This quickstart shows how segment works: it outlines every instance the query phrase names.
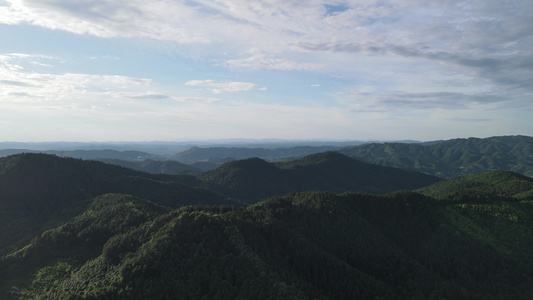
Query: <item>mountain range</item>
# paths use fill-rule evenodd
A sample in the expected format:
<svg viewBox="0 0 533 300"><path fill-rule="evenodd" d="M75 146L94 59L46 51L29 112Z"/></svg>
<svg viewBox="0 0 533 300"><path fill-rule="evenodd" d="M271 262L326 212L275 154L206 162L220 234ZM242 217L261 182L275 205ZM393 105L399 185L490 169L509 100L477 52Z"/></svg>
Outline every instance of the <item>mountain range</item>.
<svg viewBox="0 0 533 300"><path fill-rule="evenodd" d="M503 137L456 139L420 144L391 143L369 144L339 150L339 152L353 158L359 159L370 163L399 168L405 168L444 178L450 178L463 175L475 174L499 169L512 171L529 176L533 176L533 138L526 136L503 136Z"/></svg>
<svg viewBox="0 0 533 300"><path fill-rule="evenodd" d="M533 138L526 136L501 136L499 137L456 139L426 142L378 142L371 143L359 142L343 143L339 142L321 143L314 142L303 143L275 142L259 144L237 144L240 146L210 146L210 144L194 145L186 150L178 151L188 144L162 144L162 150L157 150L157 144L132 144L124 145L106 144L84 145L85 149L49 150L37 150L35 145L0 143L6 146L30 146L35 150L8 148L0 150L0 157L20 153L44 153L77 158L99 160L151 173L165 173L169 174L198 172L212 170L227 162L257 157L269 162L287 161L313 154L329 151L336 151L350 157L373 164L412 170L443 178L452 178L458 176L481 173L493 170L507 170L530 176L533 176ZM270 147L266 148L256 147L260 145ZM56 144L41 145L51 147Z"/></svg>
<svg viewBox="0 0 533 300"><path fill-rule="evenodd" d="M208 190L183 184L175 177L153 175L95 161L88 161L43 154L18 154L0 159L0 229L0 254L4 254L11 249L17 248L29 240L44 227L54 226L74 216L87 207L94 197L102 194L111 193L131 194L167 207L176 208L186 205L199 204L234 204L236 203Z"/></svg>
<svg viewBox="0 0 533 300"><path fill-rule="evenodd" d="M295 158L302 157L307 155L339 149L339 147L331 146L298 146L300 147L278 148L273 149L263 148L235 147L210 147L208 148L194 147L170 157L171 160L174 160L189 164L202 161L210 161L214 162L226 160L238 160L256 157L269 161L274 161L282 159Z"/></svg>
<svg viewBox="0 0 533 300"><path fill-rule="evenodd" d="M187 170L187 174L160 174L182 170L183 164L144 160L151 172L134 170L139 160L130 168L118 166L116 161L103 162L35 153L16 154L0 158L0 299L11 299L533 299L533 237L533 178L519 173L527 173L529 137L508 137L490 139L463 139L411 145L410 151L418 157L399 158L405 144L371 144L311 154L297 158L272 161L256 157L228 161L209 171ZM442 149L451 149L448 162L468 161L467 153L498 158L497 151L524 164L506 165L523 171L498 170L482 171L489 158L469 161L481 167L466 170L475 174L445 179L411 170L369 163L347 156L360 147L369 147L361 155L389 156L407 165L421 160L428 153L444 153ZM462 150L463 160L450 154Z"/></svg>
<svg viewBox="0 0 533 300"><path fill-rule="evenodd" d="M258 158L245 159L227 163L213 170L201 173L196 177L205 182L208 188L248 203L252 203L264 198L291 192L312 191L329 191L338 193L352 191L380 194L400 190L410 190L429 185L442 180L436 177L407 170L373 165L356 160L335 152L326 152L309 155L303 158L286 162L274 163L269 163Z"/></svg>

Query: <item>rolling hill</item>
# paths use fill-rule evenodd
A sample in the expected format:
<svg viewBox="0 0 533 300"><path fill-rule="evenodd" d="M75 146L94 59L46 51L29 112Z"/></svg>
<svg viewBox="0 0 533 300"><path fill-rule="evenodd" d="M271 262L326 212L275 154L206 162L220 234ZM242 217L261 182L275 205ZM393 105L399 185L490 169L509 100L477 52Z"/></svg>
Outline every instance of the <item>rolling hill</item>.
<svg viewBox="0 0 533 300"><path fill-rule="evenodd" d="M135 195L169 207L179 207L192 204L213 204L234 203L221 196L202 188L193 187L180 183L179 177L157 176L95 161L86 161L78 159L66 158L43 154L19 154L0 159L0 229L0 255L15 248L22 243L31 239L34 234L43 228L55 225L75 215L85 208L94 196L109 193L119 193ZM183 177L183 182L195 182L193 177Z"/></svg>
<svg viewBox="0 0 533 300"><path fill-rule="evenodd" d="M284 170L289 178L298 178L298 183L302 191L329 191L336 192L355 191L382 194L400 190L411 190L421 186L425 186L440 181L441 179L409 170L386 167L370 164L351 158L336 152L328 152L310 155L303 158L276 164L280 169Z"/></svg>
<svg viewBox="0 0 533 300"><path fill-rule="evenodd" d="M336 152L324 152L326 153L313 154L293 161L278 163L269 163L258 158L253 158L231 162L225 164L216 169L198 174L197 178L205 182L207 187L222 194L227 195L247 203L253 203L263 198L292 192L307 191L321 191L342 192L353 191L375 193L385 193L400 190L408 190L426 186L441 180L435 177L407 170L373 165L355 160Z"/></svg>
<svg viewBox="0 0 533 300"><path fill-rule="evenodd" d="M164 206L174 208L194 204L224 204L253 203L267 197L298 191L316 191L320 190L337 192L360 191L382 193L403 189L414 189L437 182L437 178L413 172L371 165L354 160L337 153L329 152L309 156L303 159L275 165L256 158L231 162L211 171L200 173L194 176L180 175L154 175L100 162L69 158L62 158L52 155L28 153L0 158L0 227L5 228L0 235L0 254L16 249L29 240L44 227L48 228L68 219L85 208L94 197L108 193L130 194Z"/></svg>

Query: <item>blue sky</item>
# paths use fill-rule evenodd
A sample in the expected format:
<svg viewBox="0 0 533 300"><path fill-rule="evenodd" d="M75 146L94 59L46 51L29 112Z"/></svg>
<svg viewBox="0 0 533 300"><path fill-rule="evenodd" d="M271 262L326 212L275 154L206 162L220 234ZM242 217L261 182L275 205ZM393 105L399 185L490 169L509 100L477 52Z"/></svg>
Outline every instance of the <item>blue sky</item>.
<svg viewBox="0 0 533 300"><path fill-rule="evenodd" d="M0 99L0 141L160 141L239 138L270 139L396 140L401 139L432 140L462 137L484 137L500 135L533 135L533 1L425 1L417 0L375 1L187 0L183 1L145 0L112 1L108 0L0 0Z"/></svg>

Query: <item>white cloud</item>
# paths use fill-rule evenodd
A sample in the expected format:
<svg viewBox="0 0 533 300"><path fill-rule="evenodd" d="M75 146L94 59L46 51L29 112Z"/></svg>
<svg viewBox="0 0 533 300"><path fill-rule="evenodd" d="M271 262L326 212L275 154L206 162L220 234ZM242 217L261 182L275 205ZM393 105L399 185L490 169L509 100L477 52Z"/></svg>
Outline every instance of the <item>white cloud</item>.
<svg viewBox="0 0 533 300"><path fill-rule="evenodd" d="M253 49L247 52L253 53L250 57L239 59L234 59L225 61L222 65L225 65L230 67L243 68L261 69L278 70L286 71L301 70L307 71L324 69L326 67L322 64L302 62L297 62L286 59L280 58L275 58L262 53L257 49Z"/></svg>
<svg viewBox="0 0 533 300"><path fill-rule="evenodd" d="M246 0L201 0L189 1L143 0L118 1L104 0L0 0L0 24L27 24L57 30L106 38L121 37L141 48L156 44L165 54L175 51L215 65L261 75L278 71L299 71L298 75L308 76L298 87L319 81L321 88L313 91L327 91L326 99L337 91L345 92L333 98L353 112L370 112L376 114L409 110L424 111L428 115L437 110L447 112L447 120L454 119L450 113L469 112L460 119L471 120L475 109L493 107L520 107L530 110L533 91L533 22L531 0L501 1L341 0L326 1ZM101 103L121 103L129 113L126 103L134 104L149 112L152 104L204 107L218 101L216 106L228 103L225 93L263 90L267 88L249 82L257 80L248 78L232 81L200 80L187 81L186 85L206 89L222 98L199 97L194 93L185 95L152 83L150 79L121 76L78 74L77 70L54 75L32 67L52 67L55 59L42 56L19 54L0 55L1 104L13 101L53 106L80 107L84 101L90 103L87 107L107 107ZM85 55L93 59L115 59L115 57L96 56ZM279 88L268 84L270 91L281 91L284 87ZM216 70L211 78L223 78ZM480 119L493 119L489 116Z"/></svg>
<svg viewBox="0 0 533 300"><path fill-rule="evenodd" d="M214 103L219 101L221 100L217 98L207 97L172 97L172 99L177 101L184 102L197 102Z"/></svg>
<svg viewBox="0 0 533 300"><path fill-rule="evenodd" d="M533 79L532 72L527 63L533 60L529 49L533 48L531 6L528 0L509 2L504 1L480 2L447 1L433 2L415 0L407 1L313 1L201 0L191 2L156 0L102 1L40 0L8 0L9 5L0 6L0 22L7 24L25 23L82 34L89 34L101 37L144 37L184 44L197 43L212 44L208 54L224 61L221 65L244 68L280 70L318 70L327 65L329 72L344 68L343 64L332 65L328 59L333 52L347 53L343 63L354 64L359 58L356 54L367 56L382 56L433 61L456 66L459 73L471 72L500 84L511 85L524 85ZM494 68L501 68L500 76L494 72ZM230 51L230 56L219 55L225 51ZM522 70L518 75L512 76L516 69ZM384 68L390 67L382 64L375 67ZM302 52L315 55L300 56ZM246 53L248 49L255 49L253 53Z"/></svg>
<svg viewBox="0 0 533 300"><path fill-rule="evenodd" d="M53 29L63 30L79 34L89 34L101 37L146 37L165 40L173 40L185 43L198 42L209 42L206 37L183 26L184 22L192 25L201 23L194 8L179 2L173 2L160 0L144 1L135 0L125 1L107 1L31 0L9 0L10 6L0 7L0 22L7 24L27 23Z"/></svg>
<svg viewBox="0 0 533 300"><path fill-rule="evenodd" d="M116 96L121 97L134 99L138 99L157 100L168 99L169 97L168 95L156 93L140 93L124 92L120 92L118 93L114 93Z"/></svg>
<svg viewBox="0 0 533 300"><path fill-rule="evenodd" d="M100 60L98 59L107 60L120 60L120 58L115 56L106 55L104 56L94 56L88 57L92 60Z"/></svg>
<svg viewBox="0 0 533 300"><path fill-rule="evenodd" d="M15 64L11 61L12 59L13 58L9 55L0 55L0 68L5 69L10 71L14 71L22 69L23 68L19 65Z"/></svg>
<svg viewBox="0 0 533 300"><path fill-rule="evenodd" d="M207 87L212 88L212 92L217 94L221 93L230 92L236 92L258 90L263 91L267 89L264 87L257 87L254 83L242 82L217 81L210 80L192 80L185 83L186 85L193 86L203 86Z"/></svg>
<svg viewBox="0 0 533 300"><path fill-rule="evenodd" d="M179 91L165 89L153 83L152 79L113 75L98 75L74 73L57 74L33 72L27 72L23 69L13 67L12 61L15 60L24 64L24 60L31 61L36 57L32 55L16 54L18 55L0 55L0 86L0 101L4 108L10 107L18 110L23 108L28 111L40 111L44 109L49 109L61 111L79 112L97 109L111 111L120 114L130 114L134 115L160 107L167 107L177 103L206 103L210 104L218 102L219 98L182 95ZM217 83L211 82L215 93L259 89L255 85L241 82L225 82Z"/></svg>
<svg viewBox="0 0 533 300"><path fill-rule="evenodd" d="M154 93L124 92L107 92L106 95L111 95L118 98L134 99L145 100L171 100L181 102L195 102L214 103L220 101L220 99L211 97L204 97L182 96L170 96L170 95L153 92Z"/></svg>
<svg viewBox="0 0 533 300"><path fill-rule="evenodd" d="M4 103L32 103L41 107L70 107L74 106L85 107L91 106L87 103L104 102L110 100L109 95L124 93L133 97L153 99L161 96L157 93L151 94L144 92L152 83L151 79L112 75L99 75L72 73L59 74L32 72L25 71L22 67L13 64L13 60L21 64L32 63L36 57L41 56L19 54L0 55L0 75L2 87L0 91L0 100Z"/></svg>
<svg viewBox="0 0 533 300"><path fill-rule="evenodd" d="M33 61L29 63L32 64L36 66L45 67L52 67L52 65L50 64L41 63L41 62L40 62Z"/></svg>
<svg viewBox="0 0 533 300"><path fill-rule="evenodd" d="M24 69L23 64L29 64L34 66L47 67L52 67L52 65L48 62L57 60L53 57L42 55L34 55L19 53L8 53L10 54L0 55L0 67L8 69L13 71L20 70Z"/></svg>

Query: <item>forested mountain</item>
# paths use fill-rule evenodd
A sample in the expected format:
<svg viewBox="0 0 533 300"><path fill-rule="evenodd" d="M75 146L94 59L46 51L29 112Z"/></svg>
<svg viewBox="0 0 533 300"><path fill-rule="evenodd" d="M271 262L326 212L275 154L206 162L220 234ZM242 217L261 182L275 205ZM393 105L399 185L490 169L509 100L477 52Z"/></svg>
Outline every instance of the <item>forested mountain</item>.
<svg viewBox="0 0 533 300"><path fill-rule="evenodd" d="M104 163L40 154L21 154L0 158L0 299L533 299L533 241L531 234L533 223L533 180L529 177L506 171L496 171L446 180L406 170L368 164L335 152L325 152L286 162L271 163L255 158L229 162L214 170L193 175L154 175ZM382 194L391 191L421 188L415 192L404 191ZM352 193L356 191L374 194Z"/></svg>
<svg viewBox="0 0 533 300"><path fill-rule="evenodd" d="M291 160L311 154L320 153L327 151L337 151L350 157L370 163L392 167L409 169L439 177L446 178L480 173L492 170L502 169L533 176L533 138L525 136L502 136L500 137L457 139L419 143L372 143L342 148L338 146L314 146L270 149L260 148L230 147L194 147L168 158L188 164L203 163L203 165L196 166L203 170L210 170L225 162L256 157L269 161Z"/></svg>
<svg viewBox="0 0 533 300"><path fill-rule="evenodd" d="M253 203L260 199L276 195L281 195L289 192L308 191L326 191L339 192L354 191L374 193L385 193L400 190L408 190L426 186L441 180L435 177L411 171L374 165L358 161L336 152L324 152L326 153L313 154L300 159L281 163L269 163L258 158L251 158L227 163L216 169L199 174L197 177L205 182L209 188L248 203Z"/></svg>
<svg viewBox="0 0 533 300"><path fill-rule="evenodd" d="M388 143L378 144L368 144L339 150L339 152L351 157L375 164L400 168L406 168L444 178L450 178L462 175L469 175L499 169L512 171L529 176L533 176L533 138L525 136L501 136L503 137L457 139L421 144Z"/></svg>
<svg viewBox="0 0 533 300"><path fill-rule="evenodd" d="M530 250L533 244L530 234L533 211L531 202L502 202L486 204L441 203L416 193L400 193L383 196L356 194L339 195L316 192L276 197L246 208L226 206L204 207L184 207L177 210L170 210L135 197L110 194L96 198L85 212L62 225L45 232L22 249L2 258L0 262L0 287L2 299L168 299L470 299L530 299L533 295L533 256Z"/></svg>
<svg viewBox="0 0 533 300"><path fill-rule="evenodd" d="M52 226L71 217L76 213L85 208L89 200L96 196L107 193L131 194L172 208L194 204L237 204L230 197L242 203L254 203L264 198L296 191L318 190L338 192L351 191L363 191L381 193L397 190L418 188L437 182L437 178L417 173L361 163L337 153L330 152L323 154L318 154L277 166L259 159L252 159L230 162L212 171L201 173L195 177L183 175L154 175L96 161L89 161L42 154L21 154L0 158L0 227L4 228L0 234L0 255L18 247L29 239L44 226Z"/></svg>
<svg viewBox="0 0 533 300"><path fill-rule="evenodd" d="M156 148L159 143L147 143L121 145L109 144L110 150L90 149L91 144L83 145L87 149L49 150L0 149L0 157L25 152L37 152L77 158L103 160L145 172L154 173L189 173L190 169L203 171L212 170L227 162L257 157L269 162L288 161L312 154L330 151L337 151L347 156L373 164L412 170L443 178L452 178L458 176L482 173L493 170L508 170L533 177L533 137L523 136L499 136L501 137L456 139L427 142L404 142L376 143L348 142L314 143L310 141L296 147L290 143L277 143L261 148L255 143L236 146L215 146L208 144L201 147L194 146L182 152L187 145L180 143L164 143L160 145L162 149ZM6 146L32 146L24 144L0 143ZM177 165L177 161L190 166L190 168ZM107 144L93 146L104 148ZM44 146L53 147L54 143ZM345 147L350 144L358 145Z"/></svg>
<svg viewBox="0 0 533 300"><path fill-rule="evenodd" d="M156 176L100 162L58 157L44 154L20 154L0 159L0 234L0 255L16 247L32 238L32 234L41 230L43 226L52 226L75 215L85 208L93 197L107 193L122 193L135 195L169 207L175 208L192 204L213 204L234 203L223 197L202 188L197 188L181 183L179 177L161 176ZM187 178L181 181L190 183L195 178Z"/></svg>

